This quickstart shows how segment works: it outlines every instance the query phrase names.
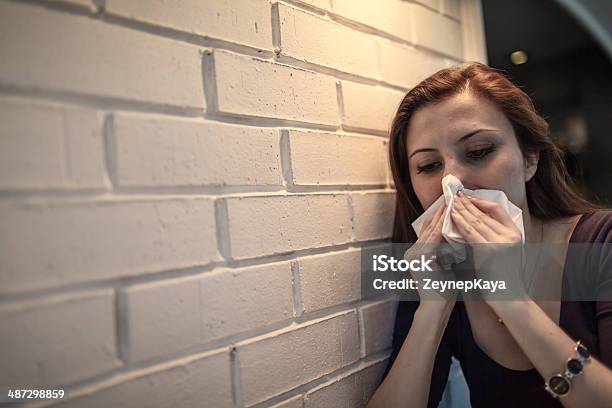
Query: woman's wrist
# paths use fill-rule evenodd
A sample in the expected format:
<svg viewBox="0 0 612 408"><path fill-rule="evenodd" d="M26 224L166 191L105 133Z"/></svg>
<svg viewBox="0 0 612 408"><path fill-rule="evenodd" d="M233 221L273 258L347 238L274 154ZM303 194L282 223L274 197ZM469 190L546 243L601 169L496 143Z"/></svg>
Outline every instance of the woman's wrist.
<svg viewBox="0 0 612 408"><path fill-rule="evenodd" d="M434 341L437 347L449 321L456 300L446 301L422 301L416 311L414 318L413 326L426 327L424 339L428 341Z"/></svg>
<svg viewBox="0 0 612 408"><path fill-rule="evenodd" d="M510 320L514 317L519 317L524 316L531 306L536 303L526 295L514 300L504 300L488 301L487 303L502 321Z"/></svg>
<svg viewBox="0 0 612 408"><path fill-rule="evenodd" d="M456 302L456 299L451 299L447 300L435 300L421 301L417 310L417 312L428 317L433 318L442 317L446 317L450 316Z"/></svg>

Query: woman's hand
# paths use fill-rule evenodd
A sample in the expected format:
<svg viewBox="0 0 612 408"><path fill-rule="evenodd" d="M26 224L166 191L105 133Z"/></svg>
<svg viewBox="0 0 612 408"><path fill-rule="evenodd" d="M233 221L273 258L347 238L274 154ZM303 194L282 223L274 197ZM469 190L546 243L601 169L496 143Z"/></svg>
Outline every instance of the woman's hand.
<svg viewBox="0 0 612 408"><path fill-rule="evenodd" d="M411 271L412 278L419 281L418 291L421 302L421 306L428 307L432 307L436 309L451 309L455 302L457 295L457 290L448 290L441 292L431 289L424 289L424 279L431 279L437 281L452 280L453 276L450 267L444 267L433 261L430 265L432 271ZM404 259L418 259L421 255L425 255L429 259L438 255L438 249L445 240L442 235L443 218L447 205L443 204L425 223L418 239L404 254Z"/></svg>
<svg viewBox="0 0 612 408"><path fill-rule="evenodd" d="M498 203L474 197L468 197L462 192L458 192L451 214L453 220L459 232L472 249L475 272L478 277L488 280L501 281L506 282L507 293L515 299L524 297L525 291L520 272L522 268L522 237L520 231L509 216ZM489 300L487 295L484 300Z"/></svg>

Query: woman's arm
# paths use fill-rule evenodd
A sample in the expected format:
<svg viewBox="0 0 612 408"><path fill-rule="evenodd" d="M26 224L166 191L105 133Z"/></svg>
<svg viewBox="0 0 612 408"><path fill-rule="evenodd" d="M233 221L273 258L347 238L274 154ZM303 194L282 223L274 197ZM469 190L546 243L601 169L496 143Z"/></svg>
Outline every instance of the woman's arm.
<svg viewBox="0 0 612 408"><path fill-rule="evenodd" d="M428 295L420 287L419 292L421 301L418 307L411 316L397 316L398 322L402 319L411 319L408 326L408 333L395 333L395 335L405 335L405 338L389 372L368 403L367 408L375 408L379 407L394 408L408 405L412 407L423 407L427 406L434 368L439 347L457 297L456 292L448 292L445 296L437 295ZM424 249L421 244L439 244L443 239L441 234L445 205L439 208L423 227L423 231L416 243L406 252L405 257L411 258ZM427 273L434 275L440 271L433 265L433 271ZM449 375L447 366L444 380ZM447 351L448 365L451 357ZM398 313L405 309L398 306ZM436 388L436 392L442 390Z"/></svg>
<svg viewBox="0 0 612 408"><path fill-rule="evenodd" d="M515 340L543 378L547 379L563 370L566 360L572 355L575 342L558 326L547 315L534 301L524 300L488 302L504 323ZM590 362L585 363L583 374L573 377L571 381L571 391L559 400L567 407L609 407L612 400L612 371L591 356Z"/></svg>
<svg viewBox="0 0 612 408"><path fill-rule="evenodd" d="M427 405L435 358L455 302L454 300L445 303L441 301L422 302L417 309L409 332L387 376L368 403L367 408L375 408L379 407L392 408L404 406L426 407Z"/></svg>

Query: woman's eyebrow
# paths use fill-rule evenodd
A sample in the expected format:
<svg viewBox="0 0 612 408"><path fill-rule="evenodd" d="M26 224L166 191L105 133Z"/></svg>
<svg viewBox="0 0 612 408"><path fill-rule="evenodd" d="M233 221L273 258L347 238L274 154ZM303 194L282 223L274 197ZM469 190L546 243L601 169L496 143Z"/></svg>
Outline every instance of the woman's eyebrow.
<svg viewBox="0 0 612 408"><path fill-rule="evenodd" d="M479 133L489 131L495 131L495 129L477 129L465 135L458 139L456 143L459 143ZM428 151L434 151L437 149L431 148L422 148L416 150L409 155L409 158L416 154L416 153Z"/></svg>

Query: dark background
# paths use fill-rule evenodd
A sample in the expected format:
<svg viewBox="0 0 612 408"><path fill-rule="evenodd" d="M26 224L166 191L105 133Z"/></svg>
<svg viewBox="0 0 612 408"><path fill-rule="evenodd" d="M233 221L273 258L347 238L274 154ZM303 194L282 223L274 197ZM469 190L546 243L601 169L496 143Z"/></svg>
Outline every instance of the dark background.
<svg viewBox="0 0 612 408"><path fill-rule="evenodd" d="M514 82L530 95L538 111L550 124L551 136L567 153L566 162L571 173L576 179L576 189L590 200L604 204L612 205L612 192L610 186L612 175L612 61L589 31L556 0L482 0L489 65L507 71ZM515 66L510 59L510 54L518 50L526 51L529 62ZM612 1L602 1L597 11L602 19L612 15Z"/></svg>

